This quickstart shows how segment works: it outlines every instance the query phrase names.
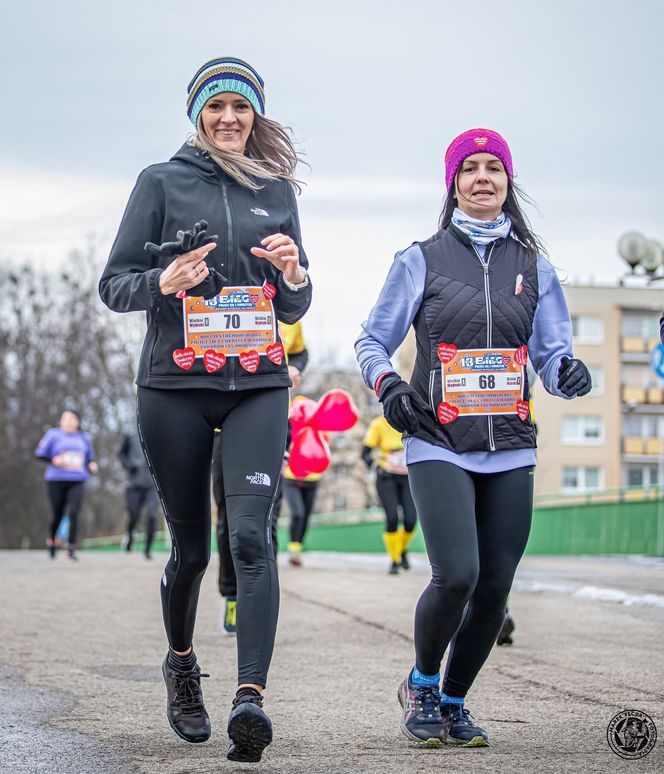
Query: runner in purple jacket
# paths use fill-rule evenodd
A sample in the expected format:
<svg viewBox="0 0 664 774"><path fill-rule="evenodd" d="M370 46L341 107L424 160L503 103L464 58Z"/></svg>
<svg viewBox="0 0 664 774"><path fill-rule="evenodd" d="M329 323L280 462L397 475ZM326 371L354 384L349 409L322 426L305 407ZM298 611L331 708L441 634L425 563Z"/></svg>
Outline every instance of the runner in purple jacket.
<svg viewBox="0 0 664 774"><path fill-rule="evenodd" d="M47 545L50 556L55 559L57 547L55 538L60 523L65 514L69 515L70 524L68 542L68 556L72 559L77 559L75 554L78 515L83 502L85 482L91 474L96 474L98 470L90 437L80 430L80 415L74 410L64 410L60 418L58 428L52 428L47 431L39 443L35 451L35 456L48 462L44 477L47 483L49 498L52 510L52 518Z"/></svg>

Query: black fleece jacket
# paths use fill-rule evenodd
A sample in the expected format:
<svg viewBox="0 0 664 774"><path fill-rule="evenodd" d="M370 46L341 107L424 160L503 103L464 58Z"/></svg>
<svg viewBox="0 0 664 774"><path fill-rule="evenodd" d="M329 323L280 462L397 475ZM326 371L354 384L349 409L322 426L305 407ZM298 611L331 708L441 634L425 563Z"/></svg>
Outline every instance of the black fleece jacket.
<svg viewBox="0 0 664 774"><path fill-rule="evenodd" d="M229 357L225 366L214 373L207 372L199 357L189 371L182 370L173 360L173 351L184 346L183 302L172 295L164 296L159 289L159 276L173 259L162 260L145 253L145 242L161 243L175 240L177 230L192 228L196 221L208 221L208 234L218 234L217 247L205 257L208 264L228 279L227 286L262 286L265 280L277 290L273 303L278 319L286 323L294 323L304 315L311 302L311 284L294 291L285 284L282 274L267 261L253 256L249 251L266 236L279 232L289 235L298 245L301 265L307 269L308 261L302 245L296 200L292 187L285 181L269 181L256 193L240 185L222 171L205 153L186 143L168 162L150 166L140 174L130 198L99 284L100 297L109 308L116 312L146 311L147 327L136 382L139 386L170 389L209 388L225 391L290 385L286 361L278 365L262 356L256 373L245 372L235 357ZM187 293L196 296L196 287Z"/></svg>

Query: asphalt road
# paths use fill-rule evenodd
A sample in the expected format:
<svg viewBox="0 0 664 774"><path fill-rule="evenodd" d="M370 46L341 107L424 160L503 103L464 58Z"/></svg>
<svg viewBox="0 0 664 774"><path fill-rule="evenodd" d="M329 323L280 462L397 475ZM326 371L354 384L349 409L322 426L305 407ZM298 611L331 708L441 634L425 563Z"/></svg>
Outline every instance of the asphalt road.
<svg viewBox="0 0 664 774"><path fill-rule="evenodd" d="M158 592L164 554L149 563L140 555L85 553L76 564L61 556L51 562L44 552L0 552L2 659L0 663L0 771L15 774L175 774L261 770L265 772L372 772L609 772L664 771L664 673L661 654L664 629L664 562L617 559L529 558L522 563L510 603L517 625L514 646L494 649L466 704L491 736L489 749L419 749L400 735L396 690L413 661L412 622L414 603L428 579L426 563L418 558L411 573L387 577L385 557L307 556L304 569L281 567L282 603L277 645L265 705L274 723L275 740L257 766L227 762L225 726L235 683L235 638L219 634L221 602L216 592L214 560L203 583L195 644L201 667L213 676L203 684L213 726L213 737L204 745L189 745L172 734L165 716L165 692L159 669L166 649ZM653 752L639 761L622 760L608 748L606 727L616 713L629 707L649 713L661 733Z"/></svg>

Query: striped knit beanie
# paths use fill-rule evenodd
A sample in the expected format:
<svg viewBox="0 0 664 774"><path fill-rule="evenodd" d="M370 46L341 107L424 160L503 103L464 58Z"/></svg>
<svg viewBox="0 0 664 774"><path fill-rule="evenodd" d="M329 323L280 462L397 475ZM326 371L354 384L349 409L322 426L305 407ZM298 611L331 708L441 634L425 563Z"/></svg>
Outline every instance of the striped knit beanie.
<svg viewBox="0 0 664 774"><path fill-rule="evenodd" d="M477 153L488 153L494 155L501 160L510 179L514 178L513 164L510 149L505 139L495 131L482 128L475 128L462 133L451 142L445 154L445 176L446 190L449 192L458 170L465 159L470 156Z"/></svg>
<svg viewBox="0 0 664 774"><path fill-rule="evenodd" d="M231 57L220 57L204 64L197 72L187 87L187 113L192 123L197 126L198 117L205 103L215 94L223 92L233 92L244 96L251 104L256 112L265 115L264 82L255 70L248 64L242 60Z"/></svg>

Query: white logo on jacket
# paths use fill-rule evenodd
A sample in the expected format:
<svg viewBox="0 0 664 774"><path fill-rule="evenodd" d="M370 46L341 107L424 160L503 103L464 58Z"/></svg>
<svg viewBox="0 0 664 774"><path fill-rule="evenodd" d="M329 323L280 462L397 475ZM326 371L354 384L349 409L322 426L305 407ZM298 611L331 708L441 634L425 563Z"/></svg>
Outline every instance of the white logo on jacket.
<svg viewBox="0 0 664 774"><path fill-rule="evenodd" d="M260 208L251 208L251 210L250 210L253 214L268 217L269 213L265 210Z"/></svg>
<svg viewBox="0 0 664 774"><path fill-rule="evenodd" d="M523 290L523 279L524 279L522 274L518 274L516 278L515 289L515 295L516 295L520 294Z"/></svg>
<svg viewBox="0 0 664 774"><path fill-rule="evenodd" d="M257 472L255 473L246 475L246 480L250 483L256 485L265 486L269 487L271 484L271 479L269 475L265 473Z"/></svg>

